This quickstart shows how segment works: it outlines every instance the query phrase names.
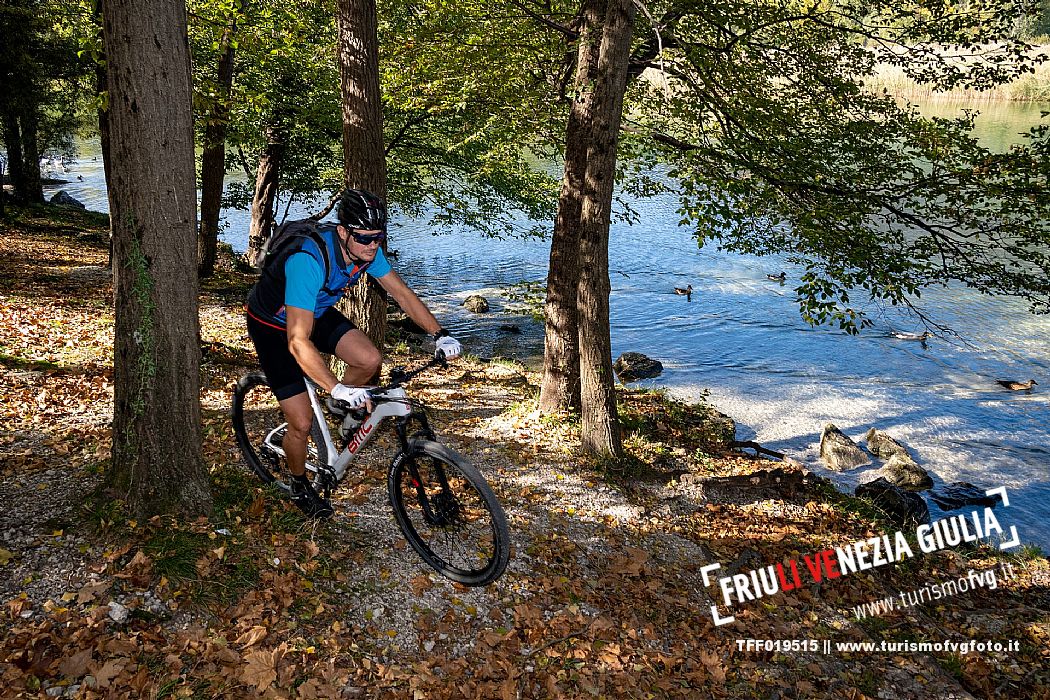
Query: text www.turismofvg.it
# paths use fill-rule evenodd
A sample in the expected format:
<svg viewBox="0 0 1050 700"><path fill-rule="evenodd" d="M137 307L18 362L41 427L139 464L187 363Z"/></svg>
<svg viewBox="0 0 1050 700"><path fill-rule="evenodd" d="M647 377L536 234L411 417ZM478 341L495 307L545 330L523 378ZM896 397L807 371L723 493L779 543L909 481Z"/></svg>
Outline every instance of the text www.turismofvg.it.
<svg viewBox="0 0 1050 700"><path fill-rule="evenodd" d="M932 602L980 588L995 590L999 584L1016 578L1013 565L1009 563L1003 563L999 568L980 571L968 570L965 576L939 583L935 583L910 591L900 592L895 595L854 607L853 612L855 618L859 620L869 617L881 615L904 609L927 602Z"/></svg>

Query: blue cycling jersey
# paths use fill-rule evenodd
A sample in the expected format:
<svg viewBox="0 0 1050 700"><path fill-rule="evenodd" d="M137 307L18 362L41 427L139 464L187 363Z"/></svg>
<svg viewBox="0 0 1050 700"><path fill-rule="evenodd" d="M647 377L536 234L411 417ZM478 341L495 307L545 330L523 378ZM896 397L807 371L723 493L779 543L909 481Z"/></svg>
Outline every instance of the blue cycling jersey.
<svg viewBox="0 0 1050 700"><path fill-rule="evenodd" d="M315 318L319 318L325 310L335 304L342 295L333 296L323 293L322 288L325 282L323 265L315 255L319 255L316 244L308 240L303 246L303 250L290 256L285 264L286 285L285 290L285 305L314 312ZM391 268L380 247L373 262L368 266L367 271L371 276L379 278L390 272ZM346 277L345 286L338 283L338 275L334 274L337 288L347 286L360 275L352 267Z"/></svg>
<svg viewBox="0 0 1050 700"><path fill-rule="evenodd" d="M363 267L348 263L334 225L321 225L316 232L324 241L328 256L327 277L324 253L316 241L306 237L287 253L283 261L275 261L273 271L267 268L249 295L248 312L262 322L280 328L287 327L286 306L292 306L310 311L318 318L341 299L350 285L366 272L374 277L383 277L392 270L381 248L377 250L374 260Z"/></svg>

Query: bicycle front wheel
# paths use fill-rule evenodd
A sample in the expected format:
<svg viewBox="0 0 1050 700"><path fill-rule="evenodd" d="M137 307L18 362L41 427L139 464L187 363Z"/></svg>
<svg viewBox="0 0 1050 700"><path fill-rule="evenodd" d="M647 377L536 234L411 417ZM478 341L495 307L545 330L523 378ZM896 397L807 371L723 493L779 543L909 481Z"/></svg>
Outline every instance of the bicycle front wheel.
<svg viewBox="0 0 1050 700"><path fill-rule="evenodd" d="M283 440L287 425L277 400L274 396L263 372L254 372L240 378L234 391L232 417L237 442L249 466L264 483L272 484L285 493L291 492L288 481L290 477L284 457ZM307 450L307 473L311 475L315 487L320 488L321 484L317 465L327 463L327 451L321 430L315 417Z"/></svg>
<svg viewBox="0 0 1050 700"><path fill-rule="evenodd" d="M504 571L509 560L510 538L505 515L492 490L480 473L463 456L436 442L417 439L411 443L408 450L399 452L392 463L388 478L389 497L397 522L411 545L427 564L449 579L470 586L481 586L495 581Z"/></svg>

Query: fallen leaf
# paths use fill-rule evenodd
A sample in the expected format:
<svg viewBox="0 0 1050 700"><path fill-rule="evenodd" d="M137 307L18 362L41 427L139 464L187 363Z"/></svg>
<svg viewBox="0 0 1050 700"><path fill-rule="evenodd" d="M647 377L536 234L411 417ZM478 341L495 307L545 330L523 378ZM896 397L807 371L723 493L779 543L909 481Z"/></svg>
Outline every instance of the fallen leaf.
<svg viewBox="0 0 1050 700"><path fill-rule="evenodd" d="M58 669L61 674L70 678L78 678L86 674L91 658L92 651L88 649L77 652L72 655L67 655L60 663Z"/></svg>
<svg viewBox="0 0 1050 700"><path fill-rule="evenodd" d="M255 687L260 692L267 690L277 677L273 653L266 651L256 651L245 656L246 665L241 674L242 681Z"/></svg>
<svg viewBox="0 0 1050 700"><path fill-rule="evenodd" d="M234 643L243 647L249 647L257 643L266 637L268 633L267 628L260 626L255 626L250 630L241 635Z"/></svg>
<svg viewBox="0 0 1050 700"><path fill-rule="evenodd" d="M83 604L89 602L99 595L98 594L104 591L109 587L109 583L105 582L100 582L92 584L87 584L81 588L77 595L76 600L78 604Z"/></svg>
<svg viewBox="0 0 1050 700"><path fill-rule="evenodd" d="M122 658L108 660L101 668L92 673L99 687L106 688L110 683L124 668L128 664L128 659Z"/></svg>
<svg viewBox="0 0 1050 700"><path fill-rule="evenodd" d="M425 574L420 574L410 580L410 584L415 595L419 596L434 585L429 576Z"/></svg>

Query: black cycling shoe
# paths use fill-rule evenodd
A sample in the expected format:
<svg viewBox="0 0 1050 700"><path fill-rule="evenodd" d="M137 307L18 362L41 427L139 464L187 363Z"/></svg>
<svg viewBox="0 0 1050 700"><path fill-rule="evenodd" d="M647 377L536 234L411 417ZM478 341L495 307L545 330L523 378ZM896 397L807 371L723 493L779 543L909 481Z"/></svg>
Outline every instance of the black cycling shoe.
<svg viewBox="0 0 1050 700"><path fill-rule="evenodd" d="M321 497L315 490L308 480L293 477L290 481L291 489L291 501L309 517L323 519L329 518L334 514L334 510L330 502Z"/></svg>

